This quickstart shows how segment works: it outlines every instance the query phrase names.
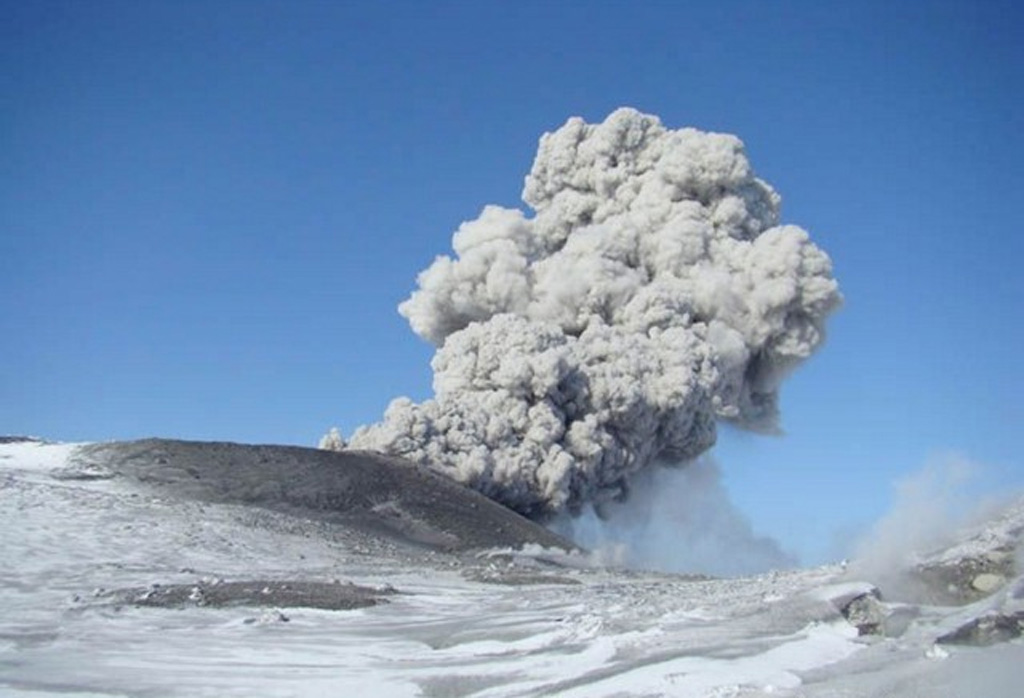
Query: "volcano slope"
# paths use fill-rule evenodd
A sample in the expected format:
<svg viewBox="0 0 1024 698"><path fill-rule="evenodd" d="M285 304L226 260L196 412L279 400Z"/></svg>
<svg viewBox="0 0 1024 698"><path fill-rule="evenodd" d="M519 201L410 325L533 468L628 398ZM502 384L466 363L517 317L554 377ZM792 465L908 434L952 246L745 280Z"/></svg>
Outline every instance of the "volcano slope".
<svg viewBox="0 0 1024 698"><path fill-rule="evenodd" d="M572 543L458 483L402 459L364 451L333 452L299 447L149 439L138 441L87 445L77 451L63 477L120 477L181 498L203 502L250 506L335 525L363 534L376 535L393 544L450 552L458 552L499 547L520 548L528 544L572 550Z"/></svg>

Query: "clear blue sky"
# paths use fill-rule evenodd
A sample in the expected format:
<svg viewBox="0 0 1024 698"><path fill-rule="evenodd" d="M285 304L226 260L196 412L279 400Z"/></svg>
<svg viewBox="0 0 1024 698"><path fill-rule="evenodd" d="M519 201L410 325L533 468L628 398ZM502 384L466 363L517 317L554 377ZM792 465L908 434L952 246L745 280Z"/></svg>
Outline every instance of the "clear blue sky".
<svg viewBox="0 0 1024 698"><path fill-rule="evenodd" d="M811 559L824 555L830 538L863 525L887 506L892 481L938 455L956 452L987 466L986 487L1024 486L1021 344L1024 336L1022 201L1024 189L1024 20L1016 2L232 2L3 2L0 29L0 430L63 440L95 440L149 436L311 444L332 424L345 431L377 419L391 397L430 395L430 349L394 310L435 255L449 251L451 231L488 203L520 207L519 195L540 135L578 114L594 122L622 104L659 115L668 127L690 126L739 134L758 173L783 194L783 220L803 226L831 256L846 298L824 349L783 387L784 438L725 433L718 448L730 491L758 528Z"/></svg>

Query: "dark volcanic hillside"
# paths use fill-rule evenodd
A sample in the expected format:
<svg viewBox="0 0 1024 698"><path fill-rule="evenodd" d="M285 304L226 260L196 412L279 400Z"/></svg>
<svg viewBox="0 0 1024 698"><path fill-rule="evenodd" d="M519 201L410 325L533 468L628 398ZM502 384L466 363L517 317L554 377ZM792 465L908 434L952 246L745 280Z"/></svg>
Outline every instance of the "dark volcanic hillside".
<svg viewBox="0 0 1024 698"><path fill-rule="evenodd" d="M148 439L139 441L96 444L80 448L68 477L125 477L181 497L214 503L243 504L333 523L384 536L401 543L454 552L497 547L521 547L528 544L571 549L573 544L473 491L405 460L364 451L333 452L299 447Z"/></svg>

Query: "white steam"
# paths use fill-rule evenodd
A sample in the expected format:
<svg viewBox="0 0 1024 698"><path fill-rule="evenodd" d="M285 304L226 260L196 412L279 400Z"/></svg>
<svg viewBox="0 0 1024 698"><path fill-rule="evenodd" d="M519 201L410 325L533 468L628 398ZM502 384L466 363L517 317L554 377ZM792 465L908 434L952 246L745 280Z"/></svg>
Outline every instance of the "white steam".
<svg viewBox="0 0 1024 698"><path fill-rule="evenodd" d="M983 496L975 484L983 470L978 464L959 456L949 456L932 460L919 470L905 476L894 484L894 497L892 506L855 545L849 569L851 577L873 581L889 598L904 600L924 600L928 595L914 569L921 561L964 539L971 527L992 519L1011 496L1007 491L1002 494L1005 499L991 495Z"/></svg>
<svg viewBox="0 0 1024 698"><path fill-rule="evenodd" d="M579 517L561 516L551 523L553 529L590 551L600 563L673 572L698 573L722 576L740 576L796 566L796 557L784 551L774 538L756 535L749 520L733 504L723 483L720 467L707 455L687 467L649 468L635 477L629 501L604 508L600 517L590 508Z"/></svg>
<svg viewBox="0 0 1024 698"><path fill-rule="evenodd" d="M433 360L435 397L418 405L404 398L392 402L381 423L356 430L350 446L395 453L437 470L525 514L541 519L626 496L632 476L657 461L690 462L714 444L718 418L756 429L775 430L778 389L783 378L823 341L825 319L841 302L829 259L799 227L779 225L779 196L753 173L740 141L735 136L665 128L656 117L621 108L595 126L573 117L559 130L544 135L522 196L536 216L488 205L477 219L463 224L453 236L454 258L441 256L419 276L419 289L399 307L416 332L440 347Z"/></svg>
<svg viewBox="0 0 1024 698"><path fill-rule="evenodd" d="M973 502L965 493L966 486L975 475L977 467L965 459L953 457L934 461L894 483L894 500L891 509L875 523L868 534L856 543L852 563L858 574L866 578L875 579L891 574L903 574L923 555L952 542L963 525Z"/></svg>

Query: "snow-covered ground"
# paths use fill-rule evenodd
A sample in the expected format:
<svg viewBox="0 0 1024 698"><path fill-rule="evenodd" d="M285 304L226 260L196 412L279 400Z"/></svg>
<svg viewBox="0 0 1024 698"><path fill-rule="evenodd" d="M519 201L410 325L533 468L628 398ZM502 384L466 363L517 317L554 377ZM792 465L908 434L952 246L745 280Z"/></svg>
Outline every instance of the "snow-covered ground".
<svg viewBox="0 0 1024 698"><path fill-rule="evenodd" d="M875 600L871 580L852 580L841 565L736 579L709 579L593 567L583 556L550 550L488 551L466 554L397 548L302 515L178 497L119 476L95 463L76 461L77 446L26 441L0 444L0 696L763 696L1009 697L1019 695L1024 646L1018 636L1024 603L1024 582L988 570L974 603L953 608ZM314 582L365 595L371 605L316 608L280 603L274 589ZM990 539L1004 552L1024 521L1024 507L1004 511L960 547L976 557ZM268 602L210 603L218 586L251 581L264 586Z"/></svg>

